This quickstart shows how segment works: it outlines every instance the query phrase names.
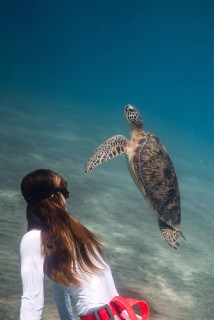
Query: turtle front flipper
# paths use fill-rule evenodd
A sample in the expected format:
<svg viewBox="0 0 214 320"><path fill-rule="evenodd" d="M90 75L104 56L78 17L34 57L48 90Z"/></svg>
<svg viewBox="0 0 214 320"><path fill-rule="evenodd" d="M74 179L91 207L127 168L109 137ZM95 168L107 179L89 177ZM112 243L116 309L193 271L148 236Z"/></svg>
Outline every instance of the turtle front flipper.
<svg viewBox="0 0 214 320"><path fill-rule="evenodd" d="M97 166L100 164L125 152L126 150L127 145L128 141L126 137L122 135L116 135L107 140L96 149L95 150L91 155L86 164L84 168L85 173L87 173L91 171Z"/></svg>
<svg viewBox="0 0 214 320"><path fill-rule="evenodd" d="M173 249L177 249L180 244L179 245L179 241L178 232L177 231L172 229L172 227L171 227L164 222L160 219L158 217L158 224L162 234L163 234L165 240L168 245Z"/></svg>

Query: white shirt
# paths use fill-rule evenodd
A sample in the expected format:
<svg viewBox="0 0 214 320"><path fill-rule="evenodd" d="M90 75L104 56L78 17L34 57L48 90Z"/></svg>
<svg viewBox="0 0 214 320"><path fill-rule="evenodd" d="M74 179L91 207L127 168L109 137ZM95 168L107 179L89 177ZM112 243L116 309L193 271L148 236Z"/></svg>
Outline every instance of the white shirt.
<svg viewBox="0 0 214 320"><path fill-rule="evenodd" d="M60 315L61 320L68 320L73 319L72 311L68 295L68 293L76 306L77 316L89 314L94 309L110 302L113 297L118 295L112 276L111 271L108 265L104 264L102 272L90 274L80 273L82 277L82 285L72 285L69 287L62 286L51 280L54 298ZM23 236L20 247L21 263L21 273L23 288L23 294L21 300L20 320L37 320L41 319L44 303L44 293L43 284L44 278L43 267L44 259L41 250L41 242L40 238L41 232L38 230L31 230Z"/></svg>

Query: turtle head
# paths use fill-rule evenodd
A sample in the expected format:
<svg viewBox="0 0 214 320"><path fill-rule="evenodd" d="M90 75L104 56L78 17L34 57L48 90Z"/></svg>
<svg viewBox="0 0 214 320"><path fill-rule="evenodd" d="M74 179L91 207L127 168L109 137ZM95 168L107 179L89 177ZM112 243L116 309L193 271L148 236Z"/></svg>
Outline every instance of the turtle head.
<svg viewBox="0 0 214 320"><path fill-rule="evenodd" d="M124 115L125 113L125 119L131 134L135 131L142 131L143 129L143 121L141 116L139 112L135 106L130 105L126 105Z"/></svg>

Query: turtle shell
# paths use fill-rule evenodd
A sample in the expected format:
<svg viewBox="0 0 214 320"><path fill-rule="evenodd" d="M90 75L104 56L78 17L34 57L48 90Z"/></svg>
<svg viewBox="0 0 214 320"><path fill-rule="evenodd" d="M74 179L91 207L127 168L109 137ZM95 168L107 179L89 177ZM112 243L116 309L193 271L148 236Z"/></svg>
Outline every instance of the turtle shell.
<svg viewBox="0 0 214 320"><path fill-rule="evenodd" d="M155 212L161 220L174 229L179 230L181 218L180 199L179 187L175 171L171 160L164 146L156 136L150 133L144 133L138 137L138 138L135 150L133 150L132 164L132 168L136 178L138 186L143 194L146 200L150 206Z"/></svg>

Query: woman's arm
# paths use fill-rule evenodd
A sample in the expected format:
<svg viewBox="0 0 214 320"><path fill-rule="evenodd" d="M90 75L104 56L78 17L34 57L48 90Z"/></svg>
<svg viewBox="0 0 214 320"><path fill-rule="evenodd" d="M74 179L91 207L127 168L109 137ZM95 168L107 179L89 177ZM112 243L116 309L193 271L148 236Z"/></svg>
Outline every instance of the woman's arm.
<svg viewBox="0 0 214 320"><path fill-rule="evenodd" d="M57 307L59 315L61 320L75 320L72 310L70 297L66 289L62 286L55 282L51 280L51 282L52 292L54 297L55 303Z"/></svg>
<svg viewBox="0 0 214 320"><path fill-rule="evenodd" d="M21 263L21 274L23 290L23 294L21 298L20 320L39 320L41 319L44 303L44 296L43 279L44 281L43 264L44 260L42 256L41 250L40 235L40 230L32 230L24 235L22 239L20 247Z"/></svg>

